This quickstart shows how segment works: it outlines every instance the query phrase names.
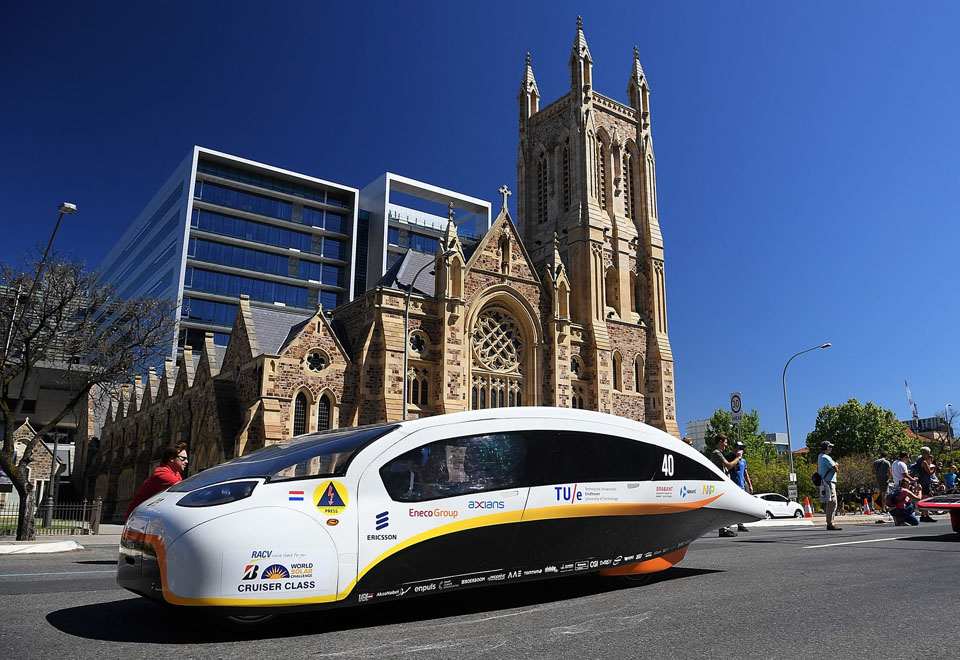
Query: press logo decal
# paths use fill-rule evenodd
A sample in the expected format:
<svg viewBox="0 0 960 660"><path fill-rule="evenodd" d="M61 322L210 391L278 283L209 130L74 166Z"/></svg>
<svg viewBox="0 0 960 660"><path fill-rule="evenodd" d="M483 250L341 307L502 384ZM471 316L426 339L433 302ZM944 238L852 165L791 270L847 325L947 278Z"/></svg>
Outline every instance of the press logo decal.
<svg viewBox="0 0 960 660"><path fill-rule="evenodd" d="M348 492L345 486L341 483L334 480L326 482L322 482L315 490L313 494L313 501L319 511L328 516L335 516L340 514L346 509L348 502Z"/></svg>

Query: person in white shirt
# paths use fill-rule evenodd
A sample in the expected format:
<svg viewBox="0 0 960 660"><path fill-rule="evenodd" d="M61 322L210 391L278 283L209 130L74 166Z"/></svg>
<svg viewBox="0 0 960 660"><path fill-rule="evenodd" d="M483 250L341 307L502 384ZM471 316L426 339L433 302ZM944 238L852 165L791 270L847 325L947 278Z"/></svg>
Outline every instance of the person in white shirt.
<svg viewBox="0 0 960 660"><path fill-rule="evenodd" d="M901 451L898 459L893 463L891 467L893 482L895 485L899 485L903 479L907 479L912 483L914 479L910 476L908 467L906 460L909 456L908 451Z"/></svg>

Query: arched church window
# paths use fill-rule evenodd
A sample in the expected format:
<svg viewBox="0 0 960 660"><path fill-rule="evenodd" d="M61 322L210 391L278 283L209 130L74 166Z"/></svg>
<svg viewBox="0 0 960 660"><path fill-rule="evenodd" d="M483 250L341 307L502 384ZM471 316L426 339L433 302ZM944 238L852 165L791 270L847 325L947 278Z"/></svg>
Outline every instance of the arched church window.
<svg viewBox="0 0 960 660"><path fill-rule="evenodd" d="M615 351L612 361L612 369L613 389L617 391L621 391L621 380L622 382L621 365L622 361L619 353Z"/></svg>
<svg viewBox="0 0 960 660"><path fill-rule="evenodd" d="M538 160L537 167L537 222L542 223L546 221L547 217L547 166L545 157L541 155Z"/></svg>
<svg viewBox="0 0 960 660"><path fill-rule="evenodd" d="M523 334L518 323L505 308L491 307L481 312L474 325L472 336L473 371L471 401L475 410L490 407L501 407L507 405L522 405L524 382L524 354L525 348Z"/></svg>
<svg viewBox="0 0 960 660"><path fill-rule="evenodd" d="M563 197L563 211L569 210L571 203L570 176L570 167L569 148L565 143L562 153L562 175ZM569 141L569 137L566 141L567 144Z"/></svg>
<svg viewBox="0 0 960 660"><path fill-rule="evenodd" d="M636 221L636 217L634 193L634 169L633 156L629 150L625 150L624 163L625 196L624 199L626 216L632 220Z"/></svg>
<svg viewBox="0 0 960 660"><path fill-rule="evenodd" d="M606 183L606 163L604 145L602 140L598 138L596 143L597 173L599 200L601 209L607 209Z"/></svg>
<svg viewBox="0 0 960 660"><path fill-rule="evenodd" d="M634 386L635 392L640 393L643 391L643 365L643 358L638 355L635 359L634 364Z"/></svg>
<svg viewBox="0 0 960 660"><path fill-rule="evenodd" d="M320 400L318 405L317 424L317 430L320 431L331 429L331 406L329 396L325 394Z"/></svg>
<svg viewBox="0 0 960 660"><path fill-rule="evenodd" d="M306 433L307 407L307 401L305 396L302 392L297 394L295 399L293 419L293 435L296 436Z"/></svg>

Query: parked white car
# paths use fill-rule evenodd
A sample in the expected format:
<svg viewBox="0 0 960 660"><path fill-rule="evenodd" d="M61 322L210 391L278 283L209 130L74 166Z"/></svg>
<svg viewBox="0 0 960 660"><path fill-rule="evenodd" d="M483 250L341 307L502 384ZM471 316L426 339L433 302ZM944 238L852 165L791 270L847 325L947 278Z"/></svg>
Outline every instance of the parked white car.
<svg viewBox="0 0 960 660"><path fill-rule="evenodd" d="M790 500L784 496L776 493L762 493L754 496L764 502L765 508L765 517L768 519L779 517L789 517L800 518L804 517L804 511L802 505L794 501Z"/></svg>

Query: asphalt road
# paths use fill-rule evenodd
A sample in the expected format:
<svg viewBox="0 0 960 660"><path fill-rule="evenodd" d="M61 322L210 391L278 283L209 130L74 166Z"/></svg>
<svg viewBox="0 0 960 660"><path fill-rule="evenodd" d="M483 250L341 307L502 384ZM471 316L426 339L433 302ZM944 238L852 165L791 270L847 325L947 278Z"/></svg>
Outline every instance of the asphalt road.
<svg viewBox="0 0 960 660"><path fill-rule="evenodd" d="M114 582L115 548L106 546L53 555L0 556L0 648L4 659L69 657L74 658L325 658L543 658L551 660L602 658L893 658L957 658L960 647L956 600L960 561L960 538L945 521L898 529L889 524L846 526L842 532L828 532L821 527L757 529L730 540L706 536L693 544L683 562L641 587L625 587L591 575L427 596L413 600L283 616L259 627L238 628L193 613L162 607L119 589Z"/></svg>

